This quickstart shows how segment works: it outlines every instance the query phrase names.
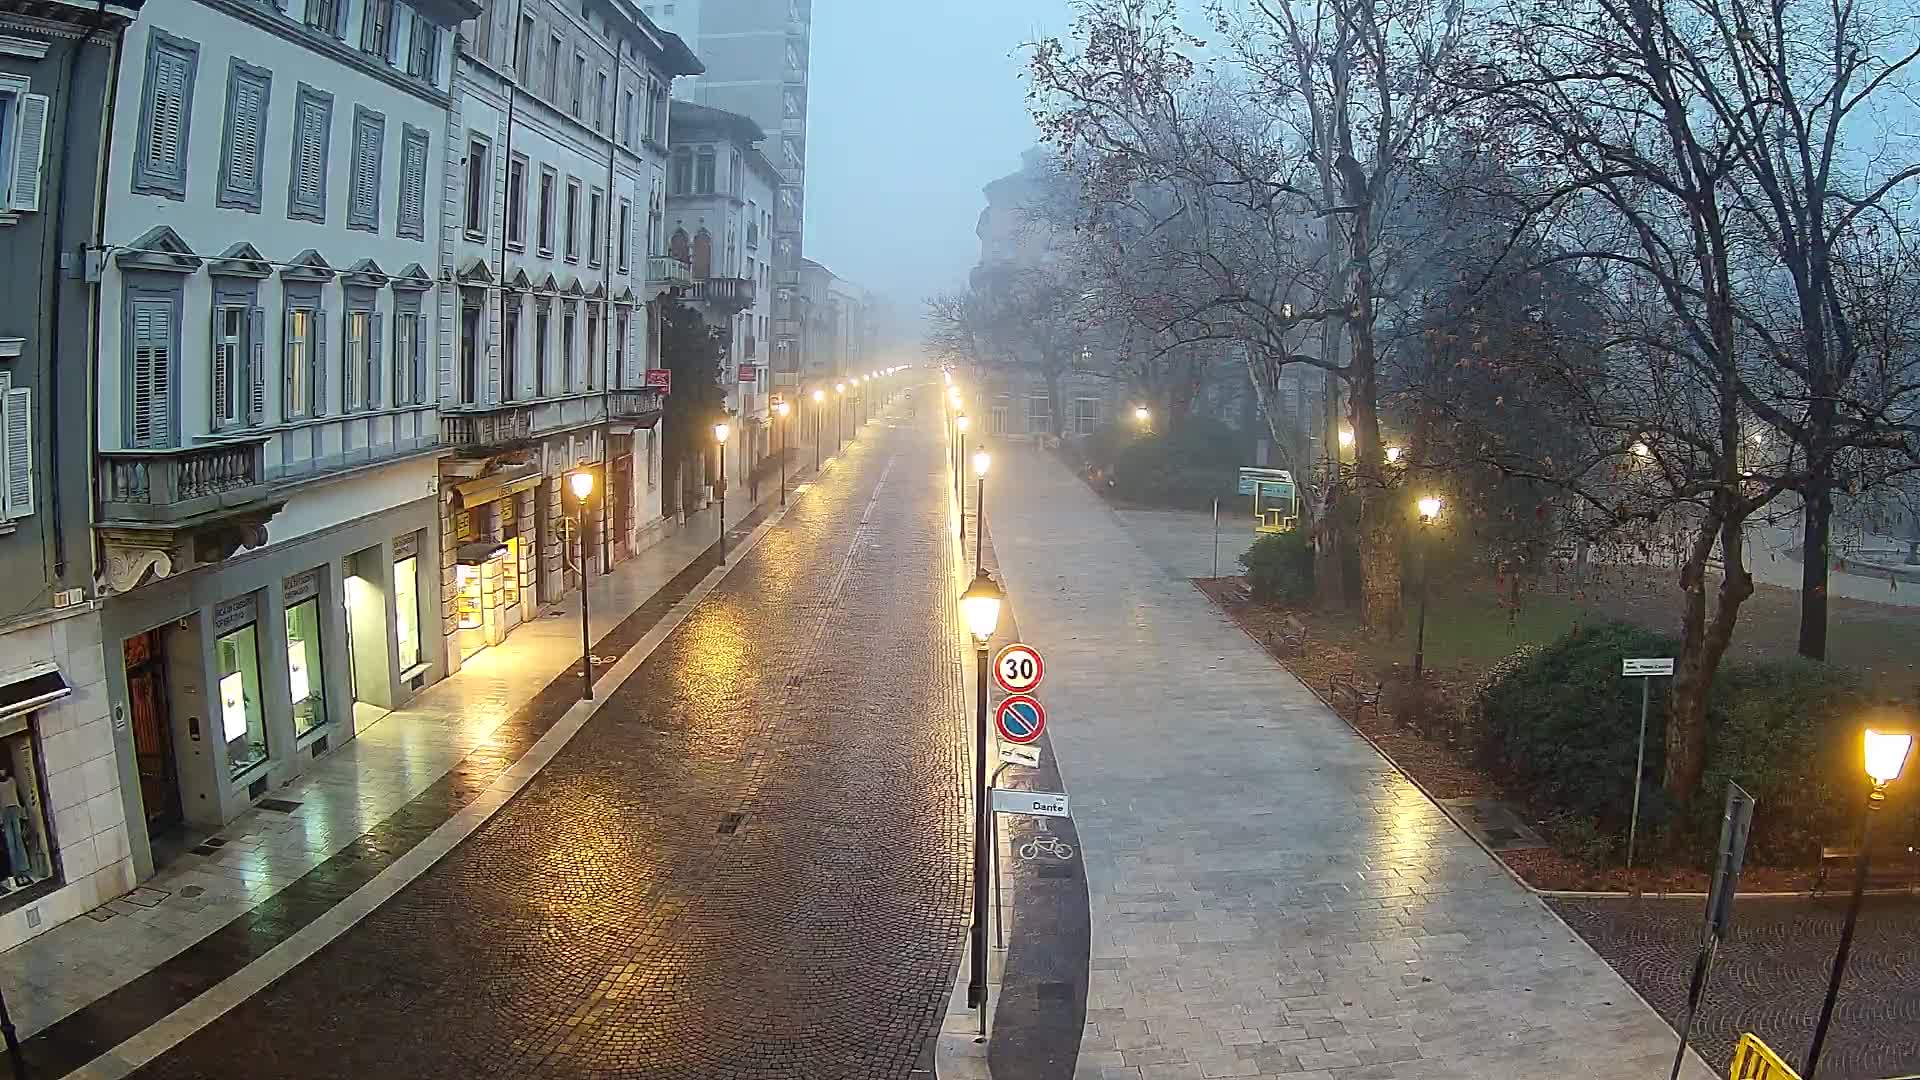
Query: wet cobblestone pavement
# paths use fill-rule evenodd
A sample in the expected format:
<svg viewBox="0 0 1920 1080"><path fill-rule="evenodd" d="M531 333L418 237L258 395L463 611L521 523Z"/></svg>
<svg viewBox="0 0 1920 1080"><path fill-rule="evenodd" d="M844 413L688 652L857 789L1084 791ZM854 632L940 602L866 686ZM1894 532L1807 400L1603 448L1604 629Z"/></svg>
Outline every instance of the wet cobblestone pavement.
<svg viewBox="0 0 1920 1080"><path fill-rule="evenodd" d="M941 443L936 431L877 425L778 522L522 792L464 844L316 956L135 1074L141 1077L446 1077L851 1078L908 1076L939 1021L965 929L967 809Z"/></svg>
<svg viewBox="0 0 1920 1080"><path fill-rule="evenodd" d="M1709 989L1696 1024L1694 1043L1711 1063L1724 1070L1740 1033L1752 1030L1801 1071L1827 984L1847 902L1844 894L1818 900L1755 898L1736 903L1732 934L1718 951ZM1818 1075L1824 1080L1859 1080L1920 1074L1920 899L1870 896L1865 903ZM1672 1025L1680 1022L1705 907L1701 900L1554 899L1549 904L1632 984Z"/></svg>

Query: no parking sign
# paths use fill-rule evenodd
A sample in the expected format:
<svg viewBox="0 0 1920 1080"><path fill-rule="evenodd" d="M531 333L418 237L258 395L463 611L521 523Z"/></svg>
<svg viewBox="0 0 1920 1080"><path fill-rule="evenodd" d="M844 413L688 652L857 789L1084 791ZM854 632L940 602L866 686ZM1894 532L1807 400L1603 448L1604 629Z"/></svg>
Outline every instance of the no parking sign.
<svg viewBox="0 0 1920 1080"><path fill-rule="evenodd" d="M1025 694L1014 694L1002 700L996 708L995 719L1000 736L1007 741L1020 744L1030 743L1040 738L1045 726L1045 709L1037 699Z"/></svg>

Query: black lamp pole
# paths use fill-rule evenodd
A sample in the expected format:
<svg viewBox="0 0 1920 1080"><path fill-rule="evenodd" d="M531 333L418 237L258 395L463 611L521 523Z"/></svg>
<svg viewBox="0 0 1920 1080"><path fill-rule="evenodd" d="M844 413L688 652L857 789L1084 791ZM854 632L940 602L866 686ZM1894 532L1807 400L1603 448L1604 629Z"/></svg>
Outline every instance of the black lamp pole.
<svg viewBox="0 0 1920 1080"><path fill-rule="evenodd" d="M959 437L959 445L960 451L956 461L956 488L958 493L959 515L958 535L962 545L964 544L965 524L964 480L958 467L965 461L965 435L963 431ZM960 551L964 554L964 546Z"/></svg>
<svg viewBox="0 0 1920 1080"><path fill-rule="evenodd" d="M1416 647L1413 665L1413 675L1416 680L1422 676L1424 652L1424 628L1426 620L1431 572L1431 522L1423 520L1421 528L1422 539L1421 548L1422 575L1419 614L1417 624Z"/></svg>
<svg viewBox="0 0 1920 1080"><path fill-rule="evenodd" d="M974 793L976 816L974 834L973 919L970 942L971 952L968 1006L982 1009L983 1024L987 1002L987 945L989 852L986 840L991 811L988 801L986 760L988 747L989 641L976 639L977 700Z"/></svg>
<svg viewBox="0 0 1920 1080"><path fill-rule="evenodd" d="M725 444L722 442L718 444L717 454L719 461L718 482L717 487L718 495L717 506L718 540L720 560L723 566L726 560L725 497L726 481L725 458Z"/></svg>
<svg viewBox="0 0 1920 1080"><path fill-rule="evenodd" d="M1870 793L1855 860L1853 887L1828 986L1806 1059L1804 1080L1811 1080L1815 1077L1837 999L1844 977L1869 872L1869 848L1875 814L1885 802L1884 785L1875 783Z"/></svg>
<svg viewBox="0 0 1920 1080"><path fill-rule="evenodd" d="M590 634L587 566L585 560L585 550L587 515L587 499L582 495L579 500L579 524L577 528L581 587L582 681L582 700L593 700L593 685Z"/></svg>
<svg viewBox="0 0 1920 1080"><path fill-rule="evenodd" d="M983 572L982 552L984 513L984 473L978 477L976 504L976 577Z"/></svg>
<svg viewBox="0 0 1920 1080"><path fill-rule="evenodd" d="M785 431L780 417L776 415L775 422L778 448L780 477L780 503L781 507L786 507L785 462Z"/></svg>

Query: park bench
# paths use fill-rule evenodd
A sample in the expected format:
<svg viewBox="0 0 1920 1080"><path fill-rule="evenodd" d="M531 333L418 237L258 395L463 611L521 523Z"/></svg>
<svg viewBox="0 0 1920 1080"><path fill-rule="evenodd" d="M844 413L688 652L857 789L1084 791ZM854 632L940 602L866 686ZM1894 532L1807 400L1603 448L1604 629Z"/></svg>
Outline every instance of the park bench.
<svg viewBox="0 0 1920 1080"><path fill-rule="evenodd" d="M1288 615L1282 621L1278 632L1269 630L1266 636L1266 645L1270 651L1284 651L1304 654L1307 640L1307 628L1296 616Z"/></svg>
<svg viewBox="0 0 1920 1080"><path fill-rule="evenodd" d="M1867 886L1874 889L1887 888L1913 888L1920 884L1920 854L1910 842L1897 836L1873 839L1870 855ZM1819 866L1811 891L1813 897L1821 896L1836 884L1843 890L1851 890L1854 861L1859 850L1857 845L1843 846L1822 846Z"/></svg>
<svg viewBox="0 0 1920 1080"><path fill-rule="evenodd" d="M1332 674L1329 679L1329 696L1337 706L1343 702L1351 705L1356 721L1368 707L1372 708L1377 719L1380 713L1381 684L1377 681L1370 686L1364 685L1352 671Z"/></svg>

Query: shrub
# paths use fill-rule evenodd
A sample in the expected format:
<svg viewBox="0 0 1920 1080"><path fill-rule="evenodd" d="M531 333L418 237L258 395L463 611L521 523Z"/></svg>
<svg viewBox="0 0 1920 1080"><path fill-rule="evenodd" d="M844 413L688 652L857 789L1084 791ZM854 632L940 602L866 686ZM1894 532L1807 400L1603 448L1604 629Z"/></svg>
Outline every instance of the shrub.
<svg viewBox="0 0 1920 1080"><path fill-rule="evenodd" d="M1314 567L1313 554L1304 534L1296 530L1291 532L1261 534L1239 560L1245 571L1249 589L1255 598L1263 603L1304 604L1312 599L1314 587Z"/></svg>
<svg viewBox="0 0 1920 1080"><path fill-rule="evenodd" d="M1443 688L1428 678L1415 678L1409 670L1404 670L1395 665L1395 669L1382 683L1382 701L1384 710L1399 725L1417 730L1424 737L1432 738L1449 734L1452 726L1452 707Z"/></svg>
<svg viewBox="0 0 1920 1080"><path fill-rule="evenodd" d="M1083 449L1088 465L1101 469L1113 482L1108 494L1123 501L1144 505L1207 510L1216 497L1229 506L1234 505L1238 467L1246 441L1232 429L1208 417L1186 417L1173 432L1144 434L1123 421L1102 429L1086 440Z"/></svg>

